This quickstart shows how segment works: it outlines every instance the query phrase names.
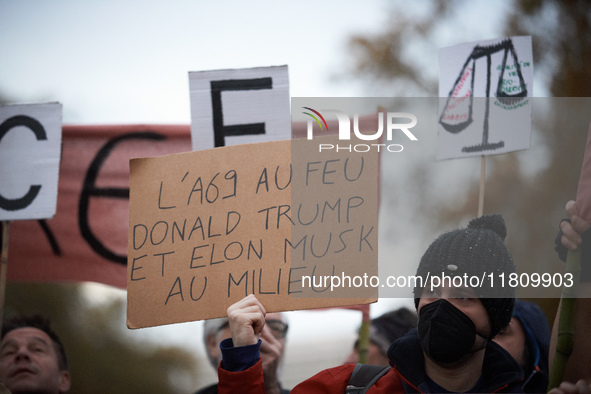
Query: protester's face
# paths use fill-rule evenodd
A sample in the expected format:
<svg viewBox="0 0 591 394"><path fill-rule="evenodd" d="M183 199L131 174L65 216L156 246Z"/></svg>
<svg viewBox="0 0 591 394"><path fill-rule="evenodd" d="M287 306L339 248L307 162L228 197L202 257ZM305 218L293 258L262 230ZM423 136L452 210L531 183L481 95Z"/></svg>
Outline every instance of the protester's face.
<svg viewBox="0 0 591 394"><path fill-rule="evenodd" d="M50 337L40 329L29 327L23 327L8 332L0 343L0 378L13 394L24 392L62 393L70 389L70 377L68 371L61 371L58 365L58 357L53 343Z"/></svg>
<svg viewBox="0 0 591 394"><path fill-rule="evenodd" d="M423 306L436 301L441 298L445 299L461 311L471 319L476 328L477 337L475 345L475 348L481 347L486 341L486 338L490 337L491 326L488 314L474 290L468 287L454 287L442 286L432 288L428 287L423 290L419 303L419 313Z"/></svg>
<svg viewBox="0 0 591 394"><path fill-rule="evenodd" d="M511 355L523 369L525 363L524 352L526 341L525 333L523 327L518 319L514 317L512 317L510 322L506 329L501 331L500 333L495 336L494 341L500 345L511 354Z"/></svg>
<svg viewBox="0 0 591 394"><path fill-rule="evenodd" d="M278 340L284 342L286 333L284 330L284 322L281 313L277 312L273 312L271 313L267 313L265 317L266 324L271 330L272 335Z"/></svg>

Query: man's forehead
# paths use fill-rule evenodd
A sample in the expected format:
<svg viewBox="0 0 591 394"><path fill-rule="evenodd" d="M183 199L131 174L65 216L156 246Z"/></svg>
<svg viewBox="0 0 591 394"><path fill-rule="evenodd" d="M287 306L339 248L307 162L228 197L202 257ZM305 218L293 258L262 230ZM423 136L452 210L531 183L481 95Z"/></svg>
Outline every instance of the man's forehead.
<svg viewBox="0 0 591 394"><path fill-rule="evenodd" d="M2 339L1 343L3 344L10 341L21 340L37 341L49 344L51 343L51 339L47 333L40 329L32 327L22 327L11 330L7 333Z"/></svg>

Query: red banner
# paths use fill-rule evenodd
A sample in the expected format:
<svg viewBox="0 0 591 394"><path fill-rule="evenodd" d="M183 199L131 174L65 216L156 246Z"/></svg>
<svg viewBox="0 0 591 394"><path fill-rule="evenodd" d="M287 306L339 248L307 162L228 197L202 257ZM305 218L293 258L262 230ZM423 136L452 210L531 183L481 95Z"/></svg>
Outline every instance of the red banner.
<svg viewBox="0 0 591 394"><path fill-rule="evenodd" d="M11 221L8 258L8 280L17 281L94 281L124 288L126 283L129 176L129 158L146 157L187 151L191 149L190 125L168 126L131 125L127 126L64 126L62 133L63 144L58 189L57 210L53 219L40 221Z"/></svg>

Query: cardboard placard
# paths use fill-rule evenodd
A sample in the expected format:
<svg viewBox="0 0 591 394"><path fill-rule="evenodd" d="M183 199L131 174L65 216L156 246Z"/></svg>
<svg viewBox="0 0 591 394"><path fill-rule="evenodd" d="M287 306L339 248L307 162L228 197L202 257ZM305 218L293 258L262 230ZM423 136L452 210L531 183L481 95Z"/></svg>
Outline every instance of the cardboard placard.
<svg viewBox="0 0 591 394"><path fill-rule="evenodd" d="M250 143L290 139L290 98L287 66L268 67L191 72L189 74L191 110L191 123L192 149L196 150Z"/></svg>
<svg viewBox="0 0 591 394"><path fill-rule="evenodd" d="M529 148L531 129L531 100L533 89L533 62L531 37L509 37L503 39L466 43L441 49L439 53L440 64L438 144L437 160L505 153Z"/></svg>
<svg viewBox="0 0 591 394"><path fill-rule="evenodd" d="M377 288L354 283L331 290L330 276L366 278L377 275L377 207L378 153L316 152L307 139L250 144L149 158L130 160L130 211L128 257L128 296L127 323L130 329L225 316L228 306L253 292L269 311L290 310L369 303L377 301ZM314 281L304 282L304 276L314 276ZM334 142L337 137L322 137ZM318 138L312 145L318 149Z"/></svg>
<svg viewBox="0 0 591 394"><path fill-rule="evenodd" d="M61 122L62 106L58 103L14 105L0 106L0 221L34 219L44 219L53 217L56 211L59 166L61 145Z"/></svg>

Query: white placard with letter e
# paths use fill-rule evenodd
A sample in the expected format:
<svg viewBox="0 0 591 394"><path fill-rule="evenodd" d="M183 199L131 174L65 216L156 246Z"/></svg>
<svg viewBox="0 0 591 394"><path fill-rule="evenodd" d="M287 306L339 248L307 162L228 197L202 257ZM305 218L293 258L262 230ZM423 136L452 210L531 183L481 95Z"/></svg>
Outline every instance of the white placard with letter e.
<svg viewBox="0 0 591 394"><path fill-rule="evenodd" d="M189 77L191 109L191 128L192 150L200 150L224 146L291 139L290 97L287 66L275 66L271 67L190 72Z"/></svg>

